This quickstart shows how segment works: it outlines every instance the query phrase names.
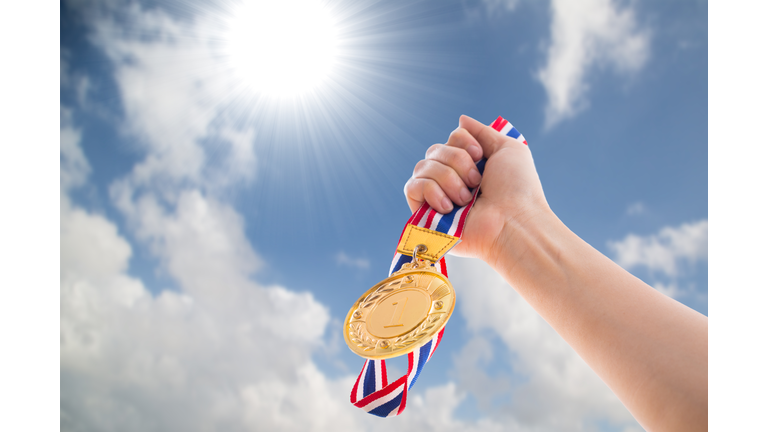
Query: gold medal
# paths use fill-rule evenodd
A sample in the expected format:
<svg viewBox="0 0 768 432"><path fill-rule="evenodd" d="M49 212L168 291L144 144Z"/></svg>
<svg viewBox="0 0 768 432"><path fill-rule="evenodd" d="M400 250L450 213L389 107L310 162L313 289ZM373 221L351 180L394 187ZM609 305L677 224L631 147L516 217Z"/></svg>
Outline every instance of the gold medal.
<svg viewBox="0 0 768 432"><path fill-rule="evenodd" d="M406 263L396 272L364 293L351 308L344 322L344 338L351 350L360 356L370 359L386 359L406 354L429 342L444 325L452 314L455 303L455 292L449 280L434 268L429 261L416 257L412 263Z"/></svg>
<svg viewBox="0 0 768 432"><path fill-rule="evenodd" d="M350 402L369 413L383 418L401 414L406 406L408 392L439 345L455 305L455 292L447 277L447 271L444 255L460 242L469 212L480 192L480 187L474 189L471 201L444 214L434 211L426 201L412 214L402 232L389 270L390 277L380 282L360 296L348 312L343 325L344 338L351 351L366 359L350 394ZM395 380L388 380L386 359L406 355L409 361L406 374ZM493 129L527 144L521 134L500 116L492 125ZM486 160L482 159L475 164L482 176Z"/></svg>

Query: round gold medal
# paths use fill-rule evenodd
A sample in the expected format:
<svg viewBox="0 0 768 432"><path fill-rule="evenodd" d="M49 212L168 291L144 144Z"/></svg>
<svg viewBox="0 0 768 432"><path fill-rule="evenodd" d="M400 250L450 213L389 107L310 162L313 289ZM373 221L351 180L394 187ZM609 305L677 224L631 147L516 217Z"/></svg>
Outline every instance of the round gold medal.
<svg viewBox="0 0 768 432"><path fill-rule="evenodd" d="M449 280L431 266L421 263L404 264L402 269L396 272L364 293L349 311L344 322L344 338L351 350L360 356L370 359L386 359L409 353L427 343L445 324L451 315L455 304L455 293Z"/></svg>

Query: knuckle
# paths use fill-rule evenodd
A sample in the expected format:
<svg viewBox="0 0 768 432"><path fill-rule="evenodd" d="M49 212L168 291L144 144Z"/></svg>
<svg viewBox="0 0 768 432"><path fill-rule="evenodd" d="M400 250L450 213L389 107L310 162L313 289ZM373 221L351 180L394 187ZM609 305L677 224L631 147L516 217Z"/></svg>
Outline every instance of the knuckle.
<svg viewBox="0 0 768 432"><path fill-rule="evenodd" d="M414 169L414 175L418 175L417 174L422 172L426 169L429 164L428 160L424 159L418 161L415 166Z"/></svg>
<svg viewBox="0 0 768 432"><path fill-rule="evenodd" d="M480 132L483 136L488 142L492 142L496 146L497 146L505 141L505 140L510 138L506 136L501 134L489 126L485 126Z"/></svg>
<svg viewBox="0 0 768 432"><path fill-rule="evenodd" d="M449 139L449 145L453 147L460 147L466 139L469 133L466 129L462 128L458 128L452 132Z"/></svg>
<svg viewBox="0 0 768 432"><path fill-rule="evenodd" d="M463 163L462 151L456 148L451 148L450 150L445 152L445 162L449 165L455 167L461 166L462 161Z"/></svg>
<svg viewBox="0 0 768 432"><path fill-rule="evenodd" d="M458 148L446 148L446 151L443 156L443 162L447 165L453 168L454 170L462 172L468 170L470 167L471 162L471 158L466 150Z"/></svg>
<svg viewBox="0 0 768 432"><path fill-rule="evenodd" d="M425 157L428 158L436 152L438 152L443 146L444 145L437 143L439 144L434 144L429 147L426 152Z"/></svg>
<svg viewBox="0 0 768 432"><path fill-rule="evenodd" d="M427 199L428 196L432 196L434 192L434 190L437 185L435 181L428 180L424 180L426 181L421 182L421 187L420 189L422 200Z"/></svg>
<svg viewBox="0 0 768 432"><path fill-rule="evenodd" d="M404 186L403 191L405 196L412 199L416 200L420 200L419 193L418 180L413 178L408 180Z"/></svg>
<svg viewBox="0 0 768 432"><path fill-rule="evenodd" d="M457 128L451 132L450 136L455 137L457 137L466 132L467 132L466 129L462 128L463 127L459 127Z"/></svg>
<svg viewBox="0 0 768 432"><path fill-rule="evenodd" d="M413 187L414 180L413 178L409 178L405 183L403 187L403 191L406 196L410 195L409 194L409 192Z"/></svg>
<svg viewBox="0 0 768 432"><path fill-rule="evenodd" d="M465 188L465 184L461 177L456 172L455 175L452 175L450 181L453 189L458 190Z"/></svg>

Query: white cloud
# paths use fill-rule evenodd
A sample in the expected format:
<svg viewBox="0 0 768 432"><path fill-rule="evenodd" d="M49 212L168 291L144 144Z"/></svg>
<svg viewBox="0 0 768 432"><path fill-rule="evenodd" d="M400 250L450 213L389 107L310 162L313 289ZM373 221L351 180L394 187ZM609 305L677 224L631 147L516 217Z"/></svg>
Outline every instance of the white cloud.
<svg viewBox="0 0 768 432"><path fill-rule="evenodd" d="M393 424L405 432L437 428L449 431L492 431L503 429L488 419L473 423L456 420L454 411L465 396L452 383L411 392L408 411L397 419L380 420L351 406L347 399L355 377L351 375L332 380L319 370L310 356L326 342L326 329L330 321L328 310L308 293L299 293L279 286L263 287L249 277L263 264L245 239L243 219L230 207L195 190L183 190L173 205L162 205L150 193L121 203L137 237L148 243L170 276L177 280L180 289L153 296L141 280L127 274L132 248L112 221L72 204L64 192L61 203L61 323L60 338L61 372L61 431L262 430L301 431L349 430L389 431Z"/></svg>
<svg viewBox="0 0 768 432"><path fill-rule="evenodd" d="M262 287L249 278L262 263L245 238L243 220L232 208L195 190L183 190L173 204L159 202L151 192L132 200L133 194L120 204L139 238L147 242L166 270L179 284L180 292L164 291L154 297L141 280L127 274L132 248L112 221L72 204L67 191L86 183L89 165L79 145L79 135L71 126L63 109L61 160L62 174L60 276L61 313L60 342L61 370L61 430L251 430L258 428L302 431L323 429L332 424L347 430L361 427L346 399L353 377L331 380L318 371L310 356L321 344L330 318L326 307L316 301L310 293L298 293L279 286Z"/></svg>
<svg viewBox="0 0 768 432"><path fill-rule="evenodd" d="M198 193L186 193L173 212L159 212L139 221L139 230L146 233L167 270L179 282L180 292L165 291L154 297L139 280L126 274L131 248L112 222L70 204L66 196L62 198L61 225L61 320L62 430L245 430L257 427L273 430L319 430L332 423L347 430L359 427L345 398L352 384L352 376L336 380L327 379L314 365L310 356L322 343L329 318L328 310L308 293L299 293L280 287L262 287L249 279L249 273L259 266L258 258L245 242L241 226L234 222L229 208L206 200Z"/></svg>
<svg viewBox="0 0 768 432"><path fill-rule="evenodd" d="M643 214L647 211L647 209L644 203L639 201L633 203L628 206L626 210L626 214L631 216Z"/></svg>
<svg viewBox="0 0 768 432"><path fill-rule="evenodd" d="M136 3L112 11L106 7L92 18L93 31L91 41L104 51L113 64L115 77L125 114L123 132L140 140L147 154L146 159L134 167L132 181L138 186L175 186L179 184L189 184L210 189L241 181L253 181L256 170L254 143L257 131L241 114L229 108L243 104L232 81L231 72L221 62L214 41L218 40L215 23L204 20L212 16L204 14L194 20L176 20L159 9L144 10ZM119 23L111 14L121 17Z"/></svg>
<svg viewBox="0 0 768 432"><path fill-rule="evenodd" d="M630 73L638 70L646 63L649 56L649 31L638 27L631 4L621 8L615 0L588 0L575 2L570 0L552 0L551 5L552 17L550 28L551 41L548 48L546 65L538 72L538 78L544 86L548 99L546 111L546 125L551 126L578 113L588 105L587 96L589 72L598 68L611 68L619 73Z"/></svg>
<svg viewBox="0 0 768 432"><path fill-rule="evenodd" d="M685 223L677 227L664 227L656 234L648 236L641 236L630 234L620 241L609 241L608 246L615 254L614 260L624 268L629 269L643 267L653 272L658 272L669 277L679 276L681 263L693 264L698 261L707 259L708 253L708 221L705 219L697 222Z"/></svg>
<svg viewBox="0 0 768 432"><path fill-rule="evenodd" d="M495 350L492 343L485 337L475 333L454 358L455 374L462 389L475 396L481 408L486 411L490 411L495 398L508 395L511 391L510 379L502 375L492 375L487 372L488 367L495 363L500 350Z"/></svg>
<svg viewBox="0 0 768 432"><path fill-rule="evenodd" d="M356 267L360 269L368 269L370 265L369 260L362 258L352 258L342 251L336 255L336 260L337 264L349 266Z"/></svg>
<svg viewBox="0 0 768 432"><path fill-rule="evenodd" d="M502 430L583 429L591 417L624 424L632 421L626 410L568 346L488 268L451 259L457 285L485 286L493 296L478 296L462 290L462 308L472 331L494 330L514 355L508 366L531 380L511 389L512 403L498 417L462 422L454 414L470 392L488 400L507 391L497 385L506 377L474 371L501 354L480 337L472 339L457 363L466 375L439 387L414 389L404 416L382 421L350 406L347 399L354 377L328 378L312 360L312 354L326 343L329 311L309 293L259 285L252 277L264 264L245 236L245 221L232 206L217 197L217 188L236 179L252 180L256 158L253 142L259 132L230 118L220 103L229 90L220 79L209 79L219 71L205 68L212 56L199 23L176 21L158 10L146 11L133 4L119 11L120 23L105 15L94 20L93 41L106 52L112 62L127 121L124 134L141 138L145 159L109 188L112 199L127 221L126 233L147 246L165 272L177 282L179 290L153 295L141 280L128 273L133 247L112 221L72 204L66 192L85 183L90 167L77 143L80 137L75 128L62 129L61 276L61 430L73 430L397 430L498 431ZM338 263L365 267L368 261L338 255ZM485 377L486 387L466 385L471 377Z"/></svg>
<svg viewBox="0 0 768 432"><path fill-rule="evenodd" d="M386 432L394 430L406 432L430 431L471 432L489 432L519 430L513 423L503 423L486 417L475 421L463 421L455 418L454 413L467 394L460 390L455 383L450 382L440 386L427 388L421 393L409 393L408 406L405 412L394 419L390 418L385 421L372 422L369 430L377 432Z"/></svg>
<svg viewBox="0 0 768 432"><path fill-rule="evenodd" d="M71 52L63 48L62 47L60 55L60 86L63 91L64 89L73 91L76 100L81 106L85 104L88 93L91 87L91 83L88 77L74 72L70 70L70 66Z"/></svg>
<svg viewBox="0 0 768 432"><path fill-rule="evenodd" d="M61 171L61 250L60 299L61 431L272 430L299 431L344 430L389 430L389 424L350 405L347 399L355 378L351 375L331 379L320 371L312 359L313 353L326 348L329 311L308 292L296 292L281 286L261 286L252 277L264 264L245 236L245 223L239 212L204 187L218 179L207 177L195 163L198 133L180 132L181 143L160 141L164 133L176 133L148 116L181 117L188 107L183 105L138 114L145 101L124 101L129 111L135 109L131 132L149 137L145 160L130 175L115 182L110 189L113 202L126 218L127 232L147 246L164 271L178 283L178 291L165 290L154 296L141 280L128 273L133 247L113 221L73 204L67 193L86 184L90 166L80 146L81 133L72 126L70 110L62 108ZM412 391L409 410L396 421L402 431L415 430L414 424L439 425L447 430L473 430L472 425L457 421L452 413L463 397L450 382L446 386ZM250 157L252 132L227 126L216 131L233 142L233 158ZM117 74L137 74L123 92L141 92L139 83L152 80L153 71L123 71L142 64L140 55L137 63L117 64ZM185 97L166 94L162 97Z"/></svg>
<svg viewBox="0 0 768 432"><path fill-rule="evenodd" d="M520 1L521 0L485 0L483 1L490 15L501 9L508 11L512 11L516 8Z"/></svg>
<svg viewBox="0 0 768 432"><path fill-rule="evenodd" d="M83 185L91 170L90 166L79 144L81 137L81 131L74 127L72 119L72 110L61 105L60 125L60 185L62 189L67 190L71 188Z"/></svg>
<svg viewBox="0 0 768 432"><path fill-rule="evenodd" d="M497 335L505 346L492 348L492 354L482 352L488 349L487 344L471 341L456 362L465 377L464 382L478 376L488 376L483 370L487 366L480 360L491 356L504 365L510 382L519 382L511 387L509 402L495 409L504 423L518 424L521 430L541 430L578 431L595 429L594 420L598 419L617 425L637 425L631 415L612 392L587 365L547 323L495 272L486 264L477 260L452 257L448 258L451 278L456 288L460 311L465 317L470 331L475 333L475 338L489 330ZM498 387L491 384L472 389L478 399L495 397ZM503 380L504 376L497 376L496 381ZM475 345L481 348L479 355Z"/></svg>

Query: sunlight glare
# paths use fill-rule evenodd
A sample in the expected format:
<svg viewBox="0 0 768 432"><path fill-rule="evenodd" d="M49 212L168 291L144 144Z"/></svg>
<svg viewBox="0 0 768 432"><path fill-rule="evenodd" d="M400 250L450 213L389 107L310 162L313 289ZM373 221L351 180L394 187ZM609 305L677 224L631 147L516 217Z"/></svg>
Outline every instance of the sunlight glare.
<svg viewBox="0 0 768 432"><path fill-rule="evenodd" d="M277 1L243 0L233 12L227 39L227 53L237 78L256 92L276 97L294 96L316 88L329 77L337 58L338 52L337 29L328 8L318 0L281 0Z"/></svg>

